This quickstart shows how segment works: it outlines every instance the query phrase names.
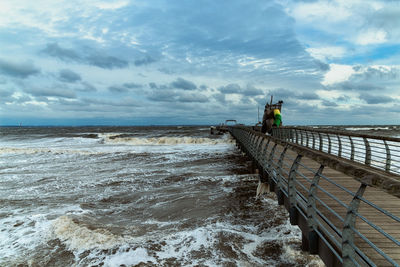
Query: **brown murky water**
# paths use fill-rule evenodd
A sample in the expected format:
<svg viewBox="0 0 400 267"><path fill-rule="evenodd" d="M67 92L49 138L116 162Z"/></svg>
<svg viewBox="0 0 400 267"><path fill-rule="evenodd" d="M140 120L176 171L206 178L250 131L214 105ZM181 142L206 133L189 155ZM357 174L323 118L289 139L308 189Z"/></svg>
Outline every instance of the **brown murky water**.
<svg viewBox="0 0 400 267"><path fill-rule="evenodd" d="M216 137L208 135L209 129L204 127L89 127L85 128L1 128L0 141L0 250L0 266L219 266L318 266L322 263L315 257L302 252L300 248L301 242L299 228L289 225L287 214L283 207L278 206L273 194L256 199L257 177L249 172L248 160L238 151L228 136Z"/></svg>

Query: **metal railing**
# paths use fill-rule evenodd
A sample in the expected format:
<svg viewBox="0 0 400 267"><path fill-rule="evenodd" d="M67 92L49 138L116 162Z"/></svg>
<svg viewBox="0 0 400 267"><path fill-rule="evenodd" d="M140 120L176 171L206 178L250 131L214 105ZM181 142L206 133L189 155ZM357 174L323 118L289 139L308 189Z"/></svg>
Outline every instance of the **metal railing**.
<svg viewBox="0 0 400 267"><path fill-rule="evenodd" d="M337 131L325 130L303 127L282 127L272 129L272 135L283 140L314 149L349 160L357 162L395 174L400 174L400 138L378 136L357 134L344 131Z"/></svg>
<svg viewBox="0 0 400 267"><path fill-rule="evenodd" d="M342 183L333 177L323 174L325 165L311 167L302 161L304 157L300 151L302 146L309 147L339 156L344 155L348 148L342 139L349 136L342 135L334 141L332 133L325 133L286 128L274 132L274 138L251 130L245 127L229 127L230 134L236 139L238 145L257 165L260 172L260 179L270 183L270 190L276 191L279 205L284 203L289 212L290 220L292 224L306 225L302 228L303 236L307 241L310 253L320 255L328 265L359 266L399 266L400 254L400 233L396 230L400 229L400 204L390 211L386 210L375 204L364 194L366 190L378 190L369 185L352 179L352 183ZM356 145L351 145L349 156L355 159L358 157ZM320 251L323 246L334 256L324 259L326 255ZM386 200L398 204L398 198L388 194ZM370 156L364 156L364 160L368 162L373 158L371 149ZM369 145L376 142L367 137ZM350 138L355 143L355 135ZM388 170L393 170L391 164ZM365 151L369 150L365 144Z"/></svg>

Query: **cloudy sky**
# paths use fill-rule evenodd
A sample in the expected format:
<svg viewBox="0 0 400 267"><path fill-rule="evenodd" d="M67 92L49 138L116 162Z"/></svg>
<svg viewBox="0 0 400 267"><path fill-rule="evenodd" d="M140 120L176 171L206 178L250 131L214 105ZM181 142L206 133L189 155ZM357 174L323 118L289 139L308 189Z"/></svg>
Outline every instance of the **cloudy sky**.
<svg viewBox="0 0 400 267"><path fill-rule="evenodd" d="M243 123L256 123L258 106L262 110L272 94L276 100L283 99L284 105L282 114L284 124L400 124L400 1L364 0L268 0L226 0L119 0L115 1L95 0L76 1L48 0L0 0L0 125L127 125L162 124L211 124L234 118Z"/></svg>

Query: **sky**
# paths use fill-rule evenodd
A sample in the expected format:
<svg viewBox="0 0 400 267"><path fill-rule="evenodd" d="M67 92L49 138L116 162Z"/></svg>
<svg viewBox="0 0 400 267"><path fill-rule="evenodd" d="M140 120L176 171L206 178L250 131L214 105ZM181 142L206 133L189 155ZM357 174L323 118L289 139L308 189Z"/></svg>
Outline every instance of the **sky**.
<svg viewBox="0 0 400 267"><path fill-rule="evenodd" d="M0 0L0 125L151 125L216 124L231 118L246 124L255 124L272 94L276 101L283 100L282 116L284 125L345 124L400 124L400 0L271 0L267 1L253 0L153 0L149 1L125 0L109 1L101 0L69 1L55 0Z"/></svg>

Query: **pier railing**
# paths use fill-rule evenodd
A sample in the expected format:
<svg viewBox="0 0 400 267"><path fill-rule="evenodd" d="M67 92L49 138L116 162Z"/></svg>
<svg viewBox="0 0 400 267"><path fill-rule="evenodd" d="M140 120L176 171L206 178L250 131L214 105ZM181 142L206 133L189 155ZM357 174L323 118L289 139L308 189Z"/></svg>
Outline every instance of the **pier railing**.
<svg viewBox="0 0 400 267"><path fill-rule="evenodd" d="M364 135L343 131L339 131L315 129L307 127L282 127L272 129L272 135L280 139L310 148L314 149L346 159L357 162L389 172L396 174L400 174L400 138L386 137L370 135Z"/></svg>
<svg viewBox="0 0 400 267"><path fill-rule="evenodd" d="M391 176L383 176L362 168L341 161L338 157L345 155L345 151L349 150L341 136L334 141L333 134L328 132L319 135L312 131L289 129L274 132L273 136L268 136L245 127L229 127L230 134L235 138L240 149L250 157L259 169L260 181L270 185L270 190L277 194L278 203L285 206L289 212L290 222L295 225L299 225L303 233L303 249L308 250L312 254L319 254L327 266L399 266L400 258L400 209L399 196L400 182ZM352 136L354 149L349 140L350 147L349 158L357 159L356 138ZM369 144L375 143L368 139ZM365 161L371 165L370 160Z"/></svg>

